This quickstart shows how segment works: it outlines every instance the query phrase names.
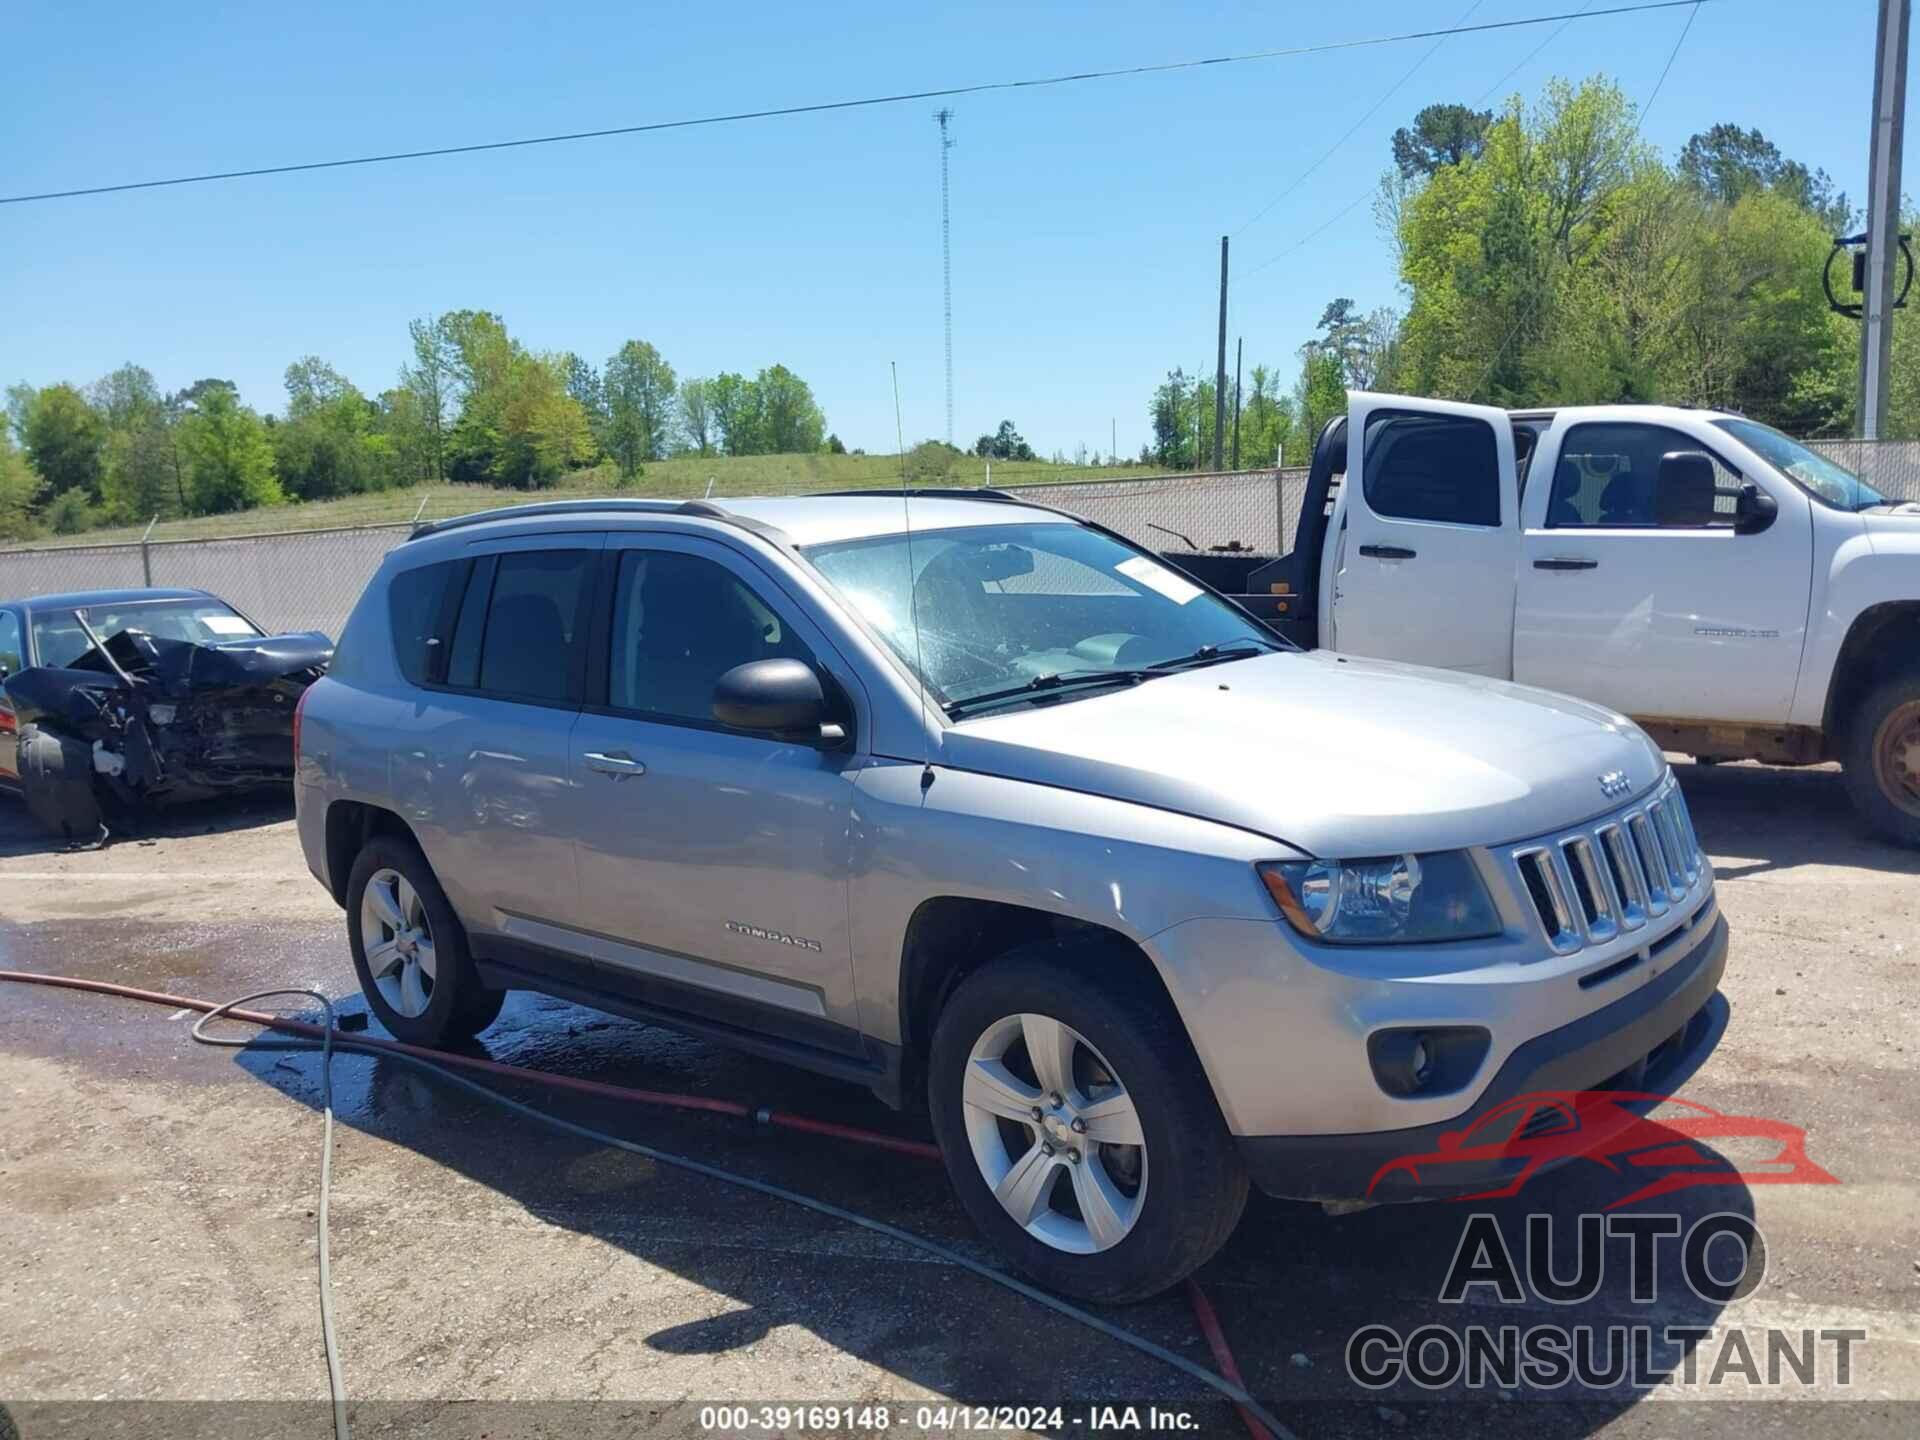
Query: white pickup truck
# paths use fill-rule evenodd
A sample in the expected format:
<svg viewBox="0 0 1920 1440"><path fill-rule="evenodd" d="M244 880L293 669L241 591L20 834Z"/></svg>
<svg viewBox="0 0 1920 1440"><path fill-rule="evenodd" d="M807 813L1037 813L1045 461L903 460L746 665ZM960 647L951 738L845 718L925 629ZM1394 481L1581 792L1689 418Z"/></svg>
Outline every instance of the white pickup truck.
<svg viewBox="0 0 1920 1440"><path fill-rule="evenodd" d="M1920 505L1889 501L1857 476L1769 427L1730 413L1643 404L1522 411L1355 392L1347 412L1319 436L1292 553L1272 560L1226 552L1167 557L1243 602L1299 644L1481 673L1590 699L1632 716L1666 748L1714 761L1747 758L1788 766L1840 760L1854 805L1873 829L1900 843L1920 846Z"/></svg>

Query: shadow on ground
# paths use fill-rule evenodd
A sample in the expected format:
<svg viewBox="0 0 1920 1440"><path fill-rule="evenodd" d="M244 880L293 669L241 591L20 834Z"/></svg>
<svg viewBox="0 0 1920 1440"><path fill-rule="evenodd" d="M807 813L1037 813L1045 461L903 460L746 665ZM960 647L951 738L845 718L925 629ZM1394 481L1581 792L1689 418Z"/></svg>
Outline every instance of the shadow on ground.
<svg viewBox="0 0 1920 1440"><path fill-rule="evenodd" d="M1681 761L1673 764L1704 847L1717 857L1716 876L1725 881L1810 865L1857 867L1897 875L1920 875L1920 851L1904 849L1876 838L1854 812L1836 766L1795 769L1766 767L1749 763L1711 764ZM1781 824L1782 817L1792 817L1793 824Z"/></svg>
<svg viewBox="0 0 1920 1440"><path fill-rule="evenodd" d="M109 845L135 843L140 841L240 831L290 821L295 813L290 790L275 789L248 792L169 807L153 812L114 817L109 826ZM60 852L74 848L41 828L15 793L0 794L0 859Z"/></svg>

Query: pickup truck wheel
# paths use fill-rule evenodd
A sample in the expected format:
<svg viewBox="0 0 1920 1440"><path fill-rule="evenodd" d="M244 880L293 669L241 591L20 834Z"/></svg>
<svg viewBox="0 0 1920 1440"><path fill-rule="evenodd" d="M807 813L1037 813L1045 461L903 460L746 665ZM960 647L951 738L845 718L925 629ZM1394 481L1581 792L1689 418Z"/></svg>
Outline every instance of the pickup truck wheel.
<svg viewBox="0 0 1920 1440"><path fill-rule="evenodd" d="M1895 843L1920 847L1920 674L1907 674L1883 683L1866 696L1855 713L1847 737L1843 759L1845 779L1855 807L1872 828Z"/></svg>
<svg viewBox="0 0 1920 1440"><path fill-rule="evenodd" d="M1094 1302L1121 1303L1148 1298L1179 1282L1217 1252L1239 1221L1249 1189L1243 1166L1180 1022L1165 999L1131 972L1134 956L1117 956L1110 944L1043 943L1018 949L967 976L940 1013L931 1047L929 1081L933 1123L951 1179L973 1222L1021 1269L1051 1289Z"/></svg>
<svg viewBox="0 0 1920 1440"><path fill-rule="evenodd" d="M357 977L370 1007L390 1033L408 1043L438 1048L473 1038L497 1018L506 992L483 987L471 959L464 932L424 856L405 840L383 834L375 837L359 852L351 872L346 899L350 946Z"/></svg>

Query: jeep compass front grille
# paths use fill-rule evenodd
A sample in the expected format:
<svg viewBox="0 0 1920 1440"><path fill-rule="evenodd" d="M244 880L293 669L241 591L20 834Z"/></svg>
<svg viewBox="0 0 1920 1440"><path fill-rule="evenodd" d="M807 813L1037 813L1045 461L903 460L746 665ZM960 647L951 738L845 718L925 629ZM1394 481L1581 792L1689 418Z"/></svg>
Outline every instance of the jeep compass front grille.
<svg viewBox="0 0 1920 1440"><path fill-rule="evenodd" d="M1551 947L1558 953L1569 953L1637 929L1663 916L1692 890L1705 863L1677 782L1669 780L1654 796L1594 822L1513 848L1510 855Z"/></svg>

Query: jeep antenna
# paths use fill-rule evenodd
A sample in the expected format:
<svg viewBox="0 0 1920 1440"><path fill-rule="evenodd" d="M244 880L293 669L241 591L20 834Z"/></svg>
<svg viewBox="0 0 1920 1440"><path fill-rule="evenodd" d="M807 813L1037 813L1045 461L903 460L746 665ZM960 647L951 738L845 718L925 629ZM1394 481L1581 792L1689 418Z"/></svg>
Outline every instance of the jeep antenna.
<svg viewBox="0 0 1920 1440"><path fill-rule="evenodd" d="M911 499L907 470L898 386L897 361L890 361L896 424L896 440L900 462L905 544L907 555L907 595L914 640L914 667L919 699L919 711L916 720L921 732L923 757L921 788L923 792L931 786L933 778L929 740L926 733L928 703L917 613L917 576L914 565L911 523Z"/></svg>

